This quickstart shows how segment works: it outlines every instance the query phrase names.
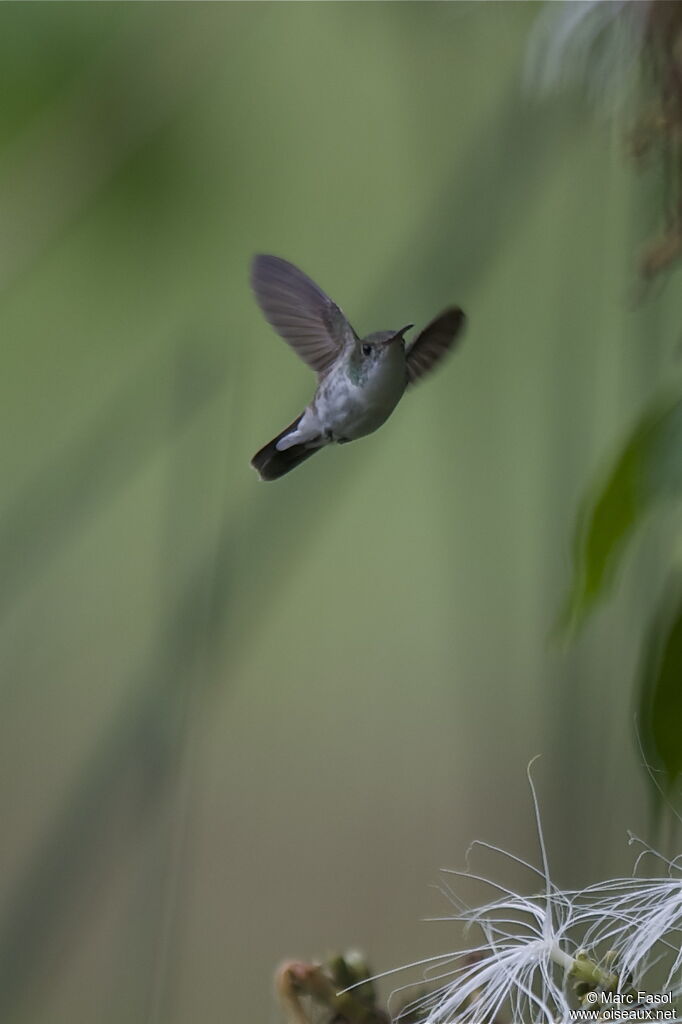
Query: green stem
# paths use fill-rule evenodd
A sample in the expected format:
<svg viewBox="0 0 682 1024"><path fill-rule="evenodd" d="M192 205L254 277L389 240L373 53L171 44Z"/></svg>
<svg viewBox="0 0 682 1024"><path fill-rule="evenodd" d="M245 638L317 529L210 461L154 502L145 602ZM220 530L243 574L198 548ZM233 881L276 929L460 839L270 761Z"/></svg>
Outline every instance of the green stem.
<svg viewBox="0 0 682 1024"><path fill-rule="evenodd" d="M578 981L586 984L593 989L599 988L605 991L613 991L617 990L621 980L617 974L601 967L594 961L588 957L584 951L580 951L573 957L568 954L557 945L554 945L550 953L552 960L564 969L569 976L574 978Z"/></svg>

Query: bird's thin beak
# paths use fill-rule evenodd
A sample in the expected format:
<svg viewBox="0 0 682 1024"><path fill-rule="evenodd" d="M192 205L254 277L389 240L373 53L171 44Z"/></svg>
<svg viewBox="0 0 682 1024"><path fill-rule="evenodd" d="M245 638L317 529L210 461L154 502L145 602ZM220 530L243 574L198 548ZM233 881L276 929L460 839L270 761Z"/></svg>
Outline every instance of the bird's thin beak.
<svg viewBox="0 0 682 1024"><path fill-rule="evenodd" d="M405 326L395 333L386 343L387 346L393 343L398 340L403 340L404 333L411 329L414 325L410 324Z"/></svg>

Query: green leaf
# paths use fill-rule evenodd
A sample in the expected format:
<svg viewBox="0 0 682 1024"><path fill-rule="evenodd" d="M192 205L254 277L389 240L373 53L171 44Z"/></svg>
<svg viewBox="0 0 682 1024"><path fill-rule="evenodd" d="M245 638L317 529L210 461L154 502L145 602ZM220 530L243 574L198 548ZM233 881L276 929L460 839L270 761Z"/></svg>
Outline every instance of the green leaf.
<svg viewBox="0 0 682 1024"><path fill-rule="evenodd" d="M574 551L574 574L570 592L559 622L561 631L578 629L596 605L609 591L633 535L647 514L661 501L682 493L682 396L670 401L659 401L646 412L626 441L609 472L588 497L579 516Z"/></svg>
<svg viewBox="0 0 682 1024"><path fill-rule="evenodd" d="M663 770L668 791L673 786L682 772L682 580L678 579L669 591L654 617L645 646L639 685L640 691L638 720L643 751L648 765L655 770Z"/></svg>

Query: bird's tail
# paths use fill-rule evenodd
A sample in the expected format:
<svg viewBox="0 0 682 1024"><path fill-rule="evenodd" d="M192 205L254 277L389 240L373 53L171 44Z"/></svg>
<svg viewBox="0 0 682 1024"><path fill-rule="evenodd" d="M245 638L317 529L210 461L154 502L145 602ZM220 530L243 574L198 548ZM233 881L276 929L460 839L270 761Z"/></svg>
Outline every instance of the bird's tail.
<svg viewBox="0 0 682 1024"><path fill-rule="evenodd" d="M251 465L256 469L262 480L268 481L277 479L290 471L318 451L320 447L309 447L305 444L296 444L282 451L278 450L276 446L279 441L297 427L302 417L302 413L296 420L255 454L251 461Z"/></svg>

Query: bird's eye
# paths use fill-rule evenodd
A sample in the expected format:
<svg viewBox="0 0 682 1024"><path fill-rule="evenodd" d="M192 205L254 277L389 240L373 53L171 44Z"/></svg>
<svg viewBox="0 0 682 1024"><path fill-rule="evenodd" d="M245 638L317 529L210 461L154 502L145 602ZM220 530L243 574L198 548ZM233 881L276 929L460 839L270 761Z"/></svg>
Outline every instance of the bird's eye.
<svg viewBox="0 0 682 1024"><path fill-rule="evenodd" d="M362 344L362 354L365 356L370 356L373 350L372 344Z"/></svg>

